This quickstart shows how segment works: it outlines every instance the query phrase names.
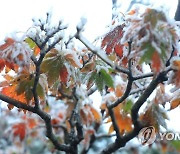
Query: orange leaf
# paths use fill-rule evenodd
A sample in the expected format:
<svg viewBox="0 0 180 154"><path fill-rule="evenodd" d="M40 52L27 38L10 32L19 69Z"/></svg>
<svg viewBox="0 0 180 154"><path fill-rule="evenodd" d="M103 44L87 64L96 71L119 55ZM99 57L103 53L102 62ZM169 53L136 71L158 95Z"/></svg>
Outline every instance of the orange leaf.
<svg viewBox="0 0 180 154"><path fill-rule="evenodd" d="M61 68L60 73L60 79L62 83L66 83L68 80L68 72L66 66L65 66Z"/></svg>
<svg viewBox="0 0 180 154"><path fill-rule="evenodd" d="M69 54L65 55L66 60L69 61L72 66L79 68L81 67L81 63L80 63L79 59L78 59L72 54Z"/></svg>
<svg viewBox="0 0 180 154"><path fill-rule="evenodd" d="M16 85L10 85L12 86L4 87L1 92L1 93L18 101L23 102L21 103L26 103L27 102L25 98L25 95L23 94L17 95L16 90Z"/></svg>
<svg viewBox="0 0 180 154"><path fill-rule="evenodd" d="M22 142L22 140L24 140L26 133L26 127L25 123L22 122L14 125L13 126L13 134L14 136L18 136Z"/></svg>
<svg viewBox="0 0 180 154"><path fill-rule="evenodd" d="M37 56L40 52L40 48L37 46L35 46L34 51L34 55Z"/></svg>
<svg viewBox="0 0 180 154"><path fill-rule="evenodd" d="M116 97L121 97L123 94L122 87L119 85L117 85L115 91Z"/></svg>
<svg viewBox="0 0 180 154"><path fill-rule="evenodd" d="M8 38L6 39L4 44L0 46L0 50L4 50L5 49L11 45L15 42L12 38Z"/></svg>
<svg viewBox="0 0 180 154"><path fill-rule="evenodd" d="M159 54L156 52L154 52L152 56L152 65L151 65L153 70L157 73L160 71L161 67L161 62Z"/></svg>
<svg viewBox="0 0 180 154"><path fill-rule="evenodd" d="M130 117L125 114L124 114L121 112L122 104L120 104L112 110L114 110L114 115L116 119L117 124L119 128L120 133L123 134L126 132L130 132L132 129L132 122ZM113 124L112 124L109 129L109 133L112 133L114 131Z"/></svg>
<svg viewBox="0 0 180 154"><path fill-rule="evenodd" d="M31 130L32 129L36 127L37 125L37 124L36 120L32 118L28 118L27 120L28 126Z"/></svg>
<svg viewBox="0 0 180 154"><path fill-rule="evenodd" d="M94 117L94 120L98 123L102 122L101 121L101 115L100 114L94 107L90 106L90 110L92 113Z"/></svg>
<svg viewBox="0 0 180 154"><path fill-rule="evenodd" d="M180 69L180 60L174 60L173 63L173 65L179 69Z"/></svg>
<svg viewBox="0 0 180 154"><path fill-rule="evenodd" d="M180 98L178 98L176 99L172 101L171 100L171 105L170 110L177 108L180 104Z"/></svg>
<svg viewBox="0 0 180 154"><path fill-rule="evenodd" d="M130 15L134 15L136 12L135 8L134 10L132 10L127 14Z"/></svg>

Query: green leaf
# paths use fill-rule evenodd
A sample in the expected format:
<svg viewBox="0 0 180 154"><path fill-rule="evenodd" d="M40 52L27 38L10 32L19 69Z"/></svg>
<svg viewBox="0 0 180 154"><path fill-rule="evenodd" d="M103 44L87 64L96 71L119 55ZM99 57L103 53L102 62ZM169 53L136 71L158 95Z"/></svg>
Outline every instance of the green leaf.
<svg viewBox="0 0 180 154"><path fill-rule="evenodd" d="M144 54L141 58L139 63L141 64L141 63L145 62L149 62L152 58L152 56L155 51L154 47L150 44L152 43L147 42L142 45L142 50L145 50Z"/></svg>
<svg viewBox="0 0 180 154"><path fill-rule="evenodd" d="M97 87L99 91L102 91L104 87L104 81L102 77L101 72L99 72L99 73L95 75L95 82Z"/></svg>
<svg viewBox="0 0 180 154"><path fill-rule="evenodd" d="M106 86L107 85L109 87L114 87L114 83L110 75L110 74L107 73L106 70L102 69L101 68L100 72Z"/></svg>
<svg viewBox="0 0 180 154"><path fill-rule="evenodd" d="M164 44L162 42L160 47L161 51L161 56L160 56L163 62L165 63L167 59L166 50L166 48Z"/></svg>
<svg viewBox="0 0 180 154"><path fill-rule="evenodd" d="M53 49L55 50L50 51L45 57L41 65L41 72L45 73L47 76L47 78L49 86L52 86L59 78L60 71L63 66L64 60L61 55L58 54L57 50Z"/></svg>
<svg viewBox="0 0 180 154"><path fill-rule="evenodd" d="M158 21L162 21L166 22L167 21L166 17L164 13L156 10L154 9L152 9L148 11L145 16L144 21L146 23L150 22L153 28L155 28L157 24Z"/></svg>
<svg viewBox="0 0 180 154"><path fill-rule="evenodd" d="M133 104L132 100L127 100L124 105L123 107L123 111L127 113L130 113L132 108Z"/></svg>
<svg viewBox="0 0 180 154"><path fill-rule="evenodd" d="M35 42L30 38L26 38L25 41L27 43L31 49L33 49L37 46Z"/></svg>
<svg viewBox="0 0 180 154"><path fill-rule="evenodd" d="M16 89L17 95L23 94L24 92L26 100L29 102L33 97L32 88L33 90L34 82L34 77L33 77L30 75L22 75L17 78L18 80ZM36 91L37 89L37 94L40 98L44 99L45 95L45 88L44 88L38 83L37 87ZM43 86L45 86L44 84ZM22 80L19 80L20 79Z"/></svg>

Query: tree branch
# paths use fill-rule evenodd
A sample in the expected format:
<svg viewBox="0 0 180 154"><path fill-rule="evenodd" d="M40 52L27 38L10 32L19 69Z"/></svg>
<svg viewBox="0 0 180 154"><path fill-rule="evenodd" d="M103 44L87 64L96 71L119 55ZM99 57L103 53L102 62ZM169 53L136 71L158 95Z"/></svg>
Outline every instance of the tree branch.
<svg viewBox="0 0 180 154"><path fill-rule="evenodd" d="M129 71L127 69L120 67L112 62L112 61L107 58L103 52L104 52L103 50L95 48L89 41L80 34L80 30L78 28L77 32L78 31L75 37L87 47L90 51L96 55L107 64L113 68L114 69L120 72L127 74L129 74Z"/></svg>
<svg viewBox="0 0 180 154"><path fill-rule="evenodd" d="M164 71L159 73L159 75L153 80L151 82L147 88L144 92L139 98L133 106L131 112L132 121L134 125L134 127L133 131L121 137L121 140L117 140L116 138L116 141L108 146L107 148L102 151L102 154L108 154L113 152L120 148L125 146L127 142L135 137L139 132L142 127L141 123L138 120L138 113L140 108L151 94L158 85L160 83L167 80L166 75L172 69L168 68Z"/></svg>
<svg viewBox="0 0 180 154"><path fill-rule="evenodd" d="M3 95L0 93L0 100L1 100L18 108L26 110L33 112L34 112L34 108L33 107L29 105L18 101L7 96Z"/></svg>
<svg viewBox="0 0 180 154"><path fill-rule="evenodd" d="M0 94L0 98L1 100L18 108L22 109L35 113L41 117L44 121L46 126L47 136L51 141L55 147L57 149L63 151L68 151L66 152L70 151L70 147L67 145L59 144L59 143L54 134L53 134L51 122L51 118L47 113L43 111L38 109L39 108L35 108L31 106L18 101L7 96Z"/></svg>
<svg viewBox="0 0 180 154"><path fill-rule="evenodd" d="M120 140L121 138L118 125L117 124L116 119L114 115L113 108L109 107L110 102L109 104L108 102L107 106L109 114L110 115L113 126L114 129L116 133L117 140Z"/></svg>

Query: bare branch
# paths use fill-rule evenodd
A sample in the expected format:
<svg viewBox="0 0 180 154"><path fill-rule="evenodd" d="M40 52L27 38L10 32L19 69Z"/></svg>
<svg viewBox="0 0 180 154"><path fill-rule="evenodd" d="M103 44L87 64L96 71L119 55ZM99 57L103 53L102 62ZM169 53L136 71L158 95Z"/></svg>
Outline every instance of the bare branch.
<svg viewBox="0 0 180 154"><path fill-rule="evenodd" d="M153 77L154 73L151 72L143 75L139 75L132 78L135 80L144 79L144 78Z"/></svg>

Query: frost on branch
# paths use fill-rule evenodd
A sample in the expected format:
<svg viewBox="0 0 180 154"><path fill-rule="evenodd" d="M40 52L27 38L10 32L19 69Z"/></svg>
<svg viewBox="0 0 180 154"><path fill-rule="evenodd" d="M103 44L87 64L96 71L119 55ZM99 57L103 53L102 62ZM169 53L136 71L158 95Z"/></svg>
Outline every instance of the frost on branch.
<svg viewBox="0 0 180 154"><path fill-rule="evenodd" d="M12 113L19 115L19 121L12 124L12 129L11 133L15 140L19 139L18 144L26 142L26 138L31 137L40 138L47 143L47 139L51 141L53 145L49 148L51 152L58 150L76 154L80 151L85 154L94 146L99 137L99 133L104 133L103 137L110 138L109 144L102 149L102 153L111 153L126 145L127 142L135 137L143 126L154 126L157 132L161 131L161 126L166 129L166 125L165 121L167 118L165 108L167 102L171 102L171 110L179 106L179 71L180 65L179 63L178 34L172 22L169 21L164 13L160 11L152 9L146 9L145 13L140 13L136 10L131 11L125 18L124 22L120 24L112 22L111 31L104 35L102 41L100 38L100 47L94 43L90 43L83 35L83 30L84 22L77 26L77 32L72 36L66 37L66 28L61 21L54 26L50 24L50 19L51 15L47 13L47 20L41 20L34 21L34 25L30 28L22 39L10 38L5 39L5 41L0 47L0 70L4 79L0 84L0 99L7 102L9 109L13 109ZM173 85L173 97L168 96L164 87L170 84ZM97 94L97 90L103 99L98 102L91 100L91 95ZM146 106L145 111L139 111L142 105ZM19 111L23 110L27 117L21 112L16 112L15 105ZM77 41L80 41L85 47L78 46ZM28 134L31 128L34 134ZM112 135L117 138L111 140ZM151 95L154 91L156 95ZM33 117L37 114L38 118Z"/></svg>

